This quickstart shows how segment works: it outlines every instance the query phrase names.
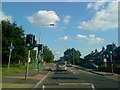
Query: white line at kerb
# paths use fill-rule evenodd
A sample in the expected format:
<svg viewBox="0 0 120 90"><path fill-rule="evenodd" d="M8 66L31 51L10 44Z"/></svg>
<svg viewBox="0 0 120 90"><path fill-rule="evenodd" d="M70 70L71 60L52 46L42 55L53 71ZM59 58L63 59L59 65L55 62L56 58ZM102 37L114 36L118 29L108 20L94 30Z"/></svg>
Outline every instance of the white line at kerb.
<svg viewBox="0 0 120 90"><path fill-rule="evenodd" d="M50 70L45 77L36 84L33 88L35 88L47 77L51 72ZM55 66L54 67L55 69Z"/></svg>
<svg viewBox="0 0 120 90"><path fill-rule="evenodd" d="M95 88L93 84L91 82L92 88L92 90L95 90Z"/></svg>
<svg viewBox="0 0 120 90"><path fill-rule="evenodd" d="M49 75L51 71L49 71L45 77L36 84L33 88L36 88L45 78Z"/></svg>
<svg viewBox="0 0 120 90"><path fill-rule="evenodd" d="M68 69L68 70L74 74L75 74L72 70Z"/></svg>

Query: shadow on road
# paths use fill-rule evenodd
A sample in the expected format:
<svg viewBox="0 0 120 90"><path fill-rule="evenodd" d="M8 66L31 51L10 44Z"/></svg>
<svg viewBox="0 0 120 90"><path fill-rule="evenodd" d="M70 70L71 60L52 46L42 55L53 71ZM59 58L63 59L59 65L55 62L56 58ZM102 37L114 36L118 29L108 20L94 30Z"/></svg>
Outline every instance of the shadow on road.
<svg viewBox="0 0 120 90"><path fill-rule="evenodd" d="M74 80L78 80L80 78L70 77L53 77L50 79L64 79L67 80L65 79Z"/></svg>

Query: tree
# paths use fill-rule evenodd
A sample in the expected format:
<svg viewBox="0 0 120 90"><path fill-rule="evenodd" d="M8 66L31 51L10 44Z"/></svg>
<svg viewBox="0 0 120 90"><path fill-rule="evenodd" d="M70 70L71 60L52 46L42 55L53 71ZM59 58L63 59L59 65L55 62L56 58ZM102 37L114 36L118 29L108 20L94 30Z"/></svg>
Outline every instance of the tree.
<svg viewBox="0 0 120 90"><path fill-rule="evenodd" d="M19 62L20 61L24 63L27 59L27 55L28 51L27 48L25 48L24 44L25 40L24 29L23 31L22 26L17 26L16 22L12 23L9 22L11 21L7 21L3 20L2 22L1 20L2 26L2 61L3 59L2 63L5 64L9 63L8 62L9 55L9 51L8 46L12 45L10 44L12 43L15 48L14 49L12 52L11 62L12 64L15 63L15 64Z"/></svg>
<svg viewBox="0 0 120 90"><path fill-rule="evenodd" d="M48 63L55 61L54 60L54 56L51 50L46 46L43 47L43 52L42 57L43 55L44 61L46 61Z"/></svg>
<svg viewBox="0 0 120 90"><path fill-rule="evenodd" d="M64 60L72 63L78 64L80 62L80 58L81 54L80 51L76 50L73 48L71 49L67 49L64 53Z"/></svg>

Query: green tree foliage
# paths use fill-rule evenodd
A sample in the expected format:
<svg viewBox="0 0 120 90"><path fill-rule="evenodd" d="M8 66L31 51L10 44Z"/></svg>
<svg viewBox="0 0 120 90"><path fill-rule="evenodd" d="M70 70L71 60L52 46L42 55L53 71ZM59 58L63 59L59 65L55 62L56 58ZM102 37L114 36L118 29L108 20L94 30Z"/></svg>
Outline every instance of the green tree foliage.
<svg viewBox="0 0 120 90"><path fill-rule="evenodd" d="M81 63L80 62L80 58L81 54L80 51L76 50L73 48L71 49L67 49L64 53L64 60L69 62L73 63L73 59L75 64Z"/></svg>
<svg viewBox="0 0 120 90"><path fill-rule="evenodd" d="M43 52L42 57L43 55L44 61L46 61L48 63L50 63L54 61L54 56L51 50L46 46L43 47Z"/></svg>
<svg viewBox="0 0 120 90"><path fill-rule="evenodd" d="M19 60L24 63L27 59L27 55L28 51L24 46L25 37L24 34L24 30L21 28L23 27L17 26L16 22L12 23L9 22L11 21L7 21L3 20L2 22L1 20L2 26L2 62L3 64L7 64L8 62L9 55L10 51L9 52L8 46L12 45L10 44L12 43L14 47L14 50L12 52L11 62L13 65L13 63L17 64L19 61Z"/></svg>

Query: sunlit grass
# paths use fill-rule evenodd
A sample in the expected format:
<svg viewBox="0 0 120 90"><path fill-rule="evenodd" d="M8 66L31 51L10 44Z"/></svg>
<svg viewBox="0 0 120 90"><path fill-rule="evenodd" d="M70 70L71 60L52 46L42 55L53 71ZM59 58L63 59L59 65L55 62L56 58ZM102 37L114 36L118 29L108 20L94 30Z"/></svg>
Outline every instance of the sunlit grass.
<svg viewBox="0 0 120 90"><path fill-rule="evenodd" d="M8 67L2 67L2 75L6 75L14 73L23 72L27 71L26 70L26 66L24 65L25 66L15 67L9 67L9 70ZM32 70L32 65L29 65L29 70Z"/></svg>
<svg viewBox="0 0 120 90"><path fill-rule="evenodd" d="M2 75L4 76L4 75L8 75L13 73L24 72L26 71L26 66L25 65L24 66L16 67L15 66L14 67L9 67L9 71L7 66L5 67L0 68L0 71L2 72ZM29 64L29 71L35 70L32 68L32 64ZM43 70L46 66L42 64L41 66ZM49 63L49 64L53 64L53 63ZM48 63L47 63L48 64Z"/></svg>
<svg viewBox="0 0 120 90"><path fill-rule="evenodd" d="M23 72L25 71L25 66L21 66L23 67L10 67L8 70L8 67L3 67L2 70L2 75L7 75L12 73Z"/></svg>

